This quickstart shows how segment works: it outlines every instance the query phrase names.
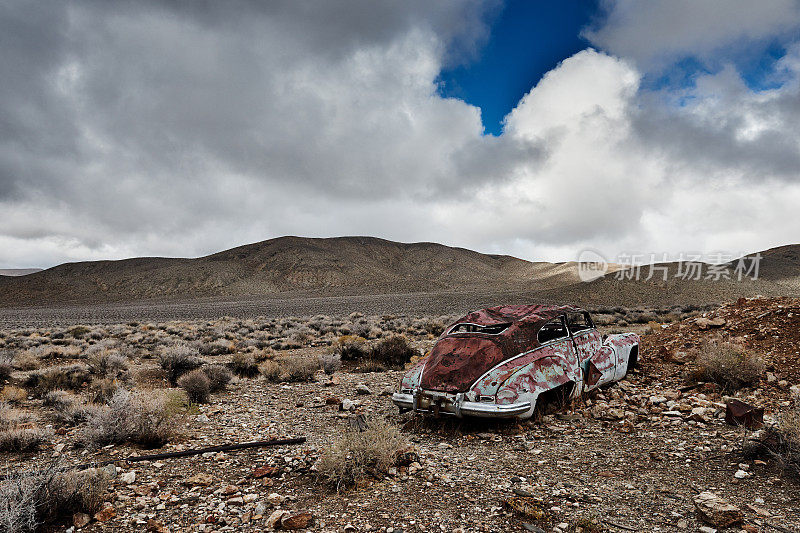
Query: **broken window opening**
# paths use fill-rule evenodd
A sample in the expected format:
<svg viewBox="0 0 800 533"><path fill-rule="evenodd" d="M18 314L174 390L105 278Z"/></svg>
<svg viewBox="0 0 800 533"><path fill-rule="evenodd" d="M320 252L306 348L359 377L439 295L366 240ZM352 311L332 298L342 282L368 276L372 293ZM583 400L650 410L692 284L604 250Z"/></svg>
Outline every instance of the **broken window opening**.
<svg viewBox="0 0 800 533"><path fill-rule="evenodd" d="M449 334L464 333L479 333L496 335L505 332L511 325L511 323L507 323L487 325L483 325L468 323L461 323L453 326L449 332Z"/></svg>
<svg viewBox="0 0 800 533"><path fill-rule="evenodd" d="M555 340L569 337L569 334L563 321L561 318L553 320L543 325L537 335L538 343L543 344Z"/></svg>

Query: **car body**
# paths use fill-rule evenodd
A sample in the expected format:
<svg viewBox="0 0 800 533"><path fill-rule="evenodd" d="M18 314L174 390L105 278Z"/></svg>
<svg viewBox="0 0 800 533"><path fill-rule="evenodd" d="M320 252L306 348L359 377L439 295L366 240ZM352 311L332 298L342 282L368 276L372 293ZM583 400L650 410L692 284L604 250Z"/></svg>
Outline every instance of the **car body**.
<svg viewBox="0 0 800 533"><path fill-rule="evenodd" d="M437 415L448 414L460 417L467 416L526 419L532 416L541 395L560 393L571 399L602 385L622 379L637 362L639 351L639 336L633 333L615 334L602 337L596 328L589 313L575 306L559 305L510 305L489 308L470 313L446 328L430 352L407 371L401 381L400 392L393 394L393 401L401 409Z"/></svg>

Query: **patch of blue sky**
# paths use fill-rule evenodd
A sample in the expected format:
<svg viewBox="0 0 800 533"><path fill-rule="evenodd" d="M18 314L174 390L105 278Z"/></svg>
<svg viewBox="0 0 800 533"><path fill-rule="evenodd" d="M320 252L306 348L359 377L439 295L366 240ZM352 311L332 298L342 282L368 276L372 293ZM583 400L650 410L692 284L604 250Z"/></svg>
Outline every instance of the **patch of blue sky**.
<svg viewBox="0 0 800 533"><path fill-rule="evenodd" d="M480 108L485 134L498 136L502 133L504 117L518 104L519 100L533 88L545 74L554 68L563 60L590 46L588 42L580 36L581 30L598 15L598 0L561 0L557 2L546 0L508 0L492 25L490 38L475 61L442 71L437 81L439 94L444 97L458 98Z"/></svg>
<svg viewBox="0 0 800 533"><path fill-rule="evenodd" d="M787 53L786 46L776 38L759 42L742 41L708 57L701 58L692 56L686 56L672 63L666 68L658 71L645 73L642 80L641 89L647 91L680 94L694 87L698 77L717 73L727 66L733 66L747 88L755 92L779 89L789 78L786 72L779 67L779 62ZM678 97L675 101L679 104L684 104L689 100Z"/></svg>

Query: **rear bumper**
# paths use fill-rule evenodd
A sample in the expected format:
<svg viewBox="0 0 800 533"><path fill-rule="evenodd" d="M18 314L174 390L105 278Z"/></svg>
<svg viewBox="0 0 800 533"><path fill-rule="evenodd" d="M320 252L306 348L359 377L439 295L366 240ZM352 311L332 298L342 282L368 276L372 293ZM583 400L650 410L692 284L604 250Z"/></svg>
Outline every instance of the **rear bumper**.
<svg viewBox="0 0 800 533"><path fill-rule="evenodd" d="M424 413L453 415L460 418L464 416L471 416L487 418L511 418L519 416L530 410L531 402L522 402L504 405L489 403L465 401L463 392L454 395L417 390L413 394L393 393L392 400L399 408Z"/></svg>

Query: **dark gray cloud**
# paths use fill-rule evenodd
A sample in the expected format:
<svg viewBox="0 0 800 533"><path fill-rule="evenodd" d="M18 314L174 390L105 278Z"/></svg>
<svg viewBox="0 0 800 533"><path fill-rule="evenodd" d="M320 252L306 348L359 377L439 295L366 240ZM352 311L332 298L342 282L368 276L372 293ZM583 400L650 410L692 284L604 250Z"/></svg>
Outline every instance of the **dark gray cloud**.
<svg viewBox="0 0 800 533"><path fill-rule="evenodd" d="M736 242L759 242L757 235L770 230L773 241L782 235L766 217L748 233L729 231L736 206L769 193L762 185L778 180L793 187L798 175L798 72L797 50L782 62L784 85L771 92L751 93L729 69L699 82L685 105L675 106L673 94L649 94L638 87L641 73L654 58L684 52L670 32L677 18L658 19L659 30L645 36L654 19L626 1L609 4L609 18L590 35L614 55L584 50L552 71L517 105L500 137L483 136L479 109L436 94L436 79L443 66L469 60L480 48L500 1L411 1L141 2L64 1L48 5L8 0L0 8L0 267L47 266L58 261L146 255L195 255L283 234L313 235L369 234L401 240L430 240L535 258L570 258L584 245L613 250L657 245L670 251ZM718 216L688 217L694 198L709 193L709 177L730 183ZM695 29L681 34L699 50L712 50L742 35L737 17L708 39ZM780 17L770 10L755 20L747 36L786 31ZM793 209L800 194L788 187L774 210ZM647 39L640 53L630 44Z"/></svg>

